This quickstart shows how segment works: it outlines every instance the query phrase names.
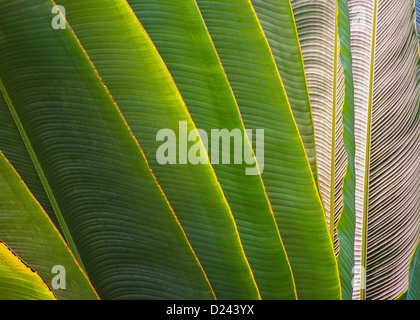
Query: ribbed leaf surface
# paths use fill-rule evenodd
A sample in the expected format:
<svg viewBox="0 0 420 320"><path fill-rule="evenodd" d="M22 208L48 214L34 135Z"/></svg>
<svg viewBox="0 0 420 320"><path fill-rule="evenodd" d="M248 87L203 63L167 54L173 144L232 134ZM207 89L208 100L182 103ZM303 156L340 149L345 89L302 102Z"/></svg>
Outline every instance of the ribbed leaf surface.
<svg viewBox="0 0 420 320"><path fill-rule="evenodd" d="M219 147L212 144L212 131L226 129L230 132L239 131L242 137L246 137L243 125L237 104L199 10L194 0L186 0L179 2L158 1L130 0L128 2L144 27L163 59L178 87L190 114L197 127L205 131L205 136L209 142L210 150L209 156L213 159L218 150L219 156L216 163L212 160L212 165L234 216L245 252L253 272L262 299L295 299L296 297L291 270L260 175L247 175L247 170L255 165L245 163L245 155L249 153L255 162L248 140L243 138L240 147L244 151L241 157L241 163L234 163L236 146L230 150L230 164L222 164L222 156L226 146L220 140ZM255 130L251 138L255 141Z"/></svg>
<svg viewBox="0 0 420 320"><path fill-rule="evenodd" d="M46 211L56 227L60 230L60 227L56 216L41 181L23 140L21 136L14 120L9 110L2 94L0 94L0 149L4 154L25 182L31 192L40 203L45 211Z"/></svg>
<svg viewBox="0 0 420 320"><path fill-rule="evenodd" d="M181 123L185 123L187 133L194 129L194 124L172 78L153 44L129 6L125 1L101 1L101 11L96 11L97 1L57 1L66 7L69 23L119 108L134 136L143 150L149 165L182 226L207 275L218 298L233 299L257 299L259 296L252 273L242 247L232 213L210 164L195 165L189 162L182 164L183 156L180 151L182 143L189 150L197 141L181 141L188 138L180 134ZM177 164L159 164L156 152L163 143L156 138L161 129L172 130L177 136L178 149Z"/></svg>
<svg viewBox="0 0 420 320"><path fill-rule="evenodd" d="M297 125L307 154L316 183L318 184L317 158L313 119L312 118L312 113L302 56L296 25L290 1L266 0L251 0L261 26L265 34L282 80Z"/></svg>
<svg viewBox="0 0 420 320"><path fill-rule="evenodd" d="M346 1L335 1L329 0L321 1L291 0L292 3L304 61L315 126L315 132L320 186L331 237L333 237L336 255L338 255L343 298L348 299L351 295L351 274L353 265L354 211L354 114L352 68L352 64L349 39L350 35L350 25ZM339 256L339 245L336 226L340 217L342 251Z"/></svg>
<svg viewBox="0 0 420 320"><path fill-rule="evenodd" d="M9 109L22 136L49 197L70 248L84 268L100 297L106 299L162 298L183 299L209 299L214 297L204 273L179 224L149 168L142 152L120 113L83 50L69 28L56 30L51 27L50 14L54 4L50 1L38 0L30 2L24 1L2 2L0 6L0 28L2 35L0 57L0 78L2 82L2 91Z"/></svg>
<svg viewBox="0 0 420 320"><path fill-rule="evenodd" d="M0 242L0 300L56 300L54 295L40 276L27 265L17 256L10 249L5 243Z"/></svg>
<svg viewBox="0 0 420 320"><path fill-rule="evenodd" d="M416 248L411 259L409 270L409 278L408 283L409 283L407 291L405 297L406 300L420 300L420 246L417 244Z"/></svg>
<svg viewBox="0 0 420 320"><path fill-rule="evenodd" d="M342 66L340 61L339 52L340 47L336 15L336 1L327 0L314 2L305 0L293 0L292 3L304 61L309 93L311 98L312 111L314 120L320 189L324 203L327 221L329 225L330 232L334 237L335 252L338 253L338 244L335 226L342 209L342 187L347 161L343 143L342 108L344 97L344 83Z"/></svg>
<svg viewBox="0 0 420 320"><path fill-rule="evenodd" d="M366 270L366 289L355 287L355 297L371 299L393 299L407 289L408 265L419 236L420 184L419 173L420 158L419 143L420 136L419 115L420 92L418 66L419 55L418 48L418 40L415 28L414 1L367 1L349 0L350 16L352 20L352 38L353 70L355 82L356 150L356 205L357 219L355 259L357 265Z"/></svg>
<svg viewBox="0 0 420 320"><path fill-rule="evenodd" d="M415 251L414 251L412 259L410 263L409 276L409 285L406 298L410 300L420 300L420 251L418 243ZM419 32L420 28L420 0L415 0L416 18L416 23L417 33L420 41L420 36Z"/></svg>
<svg viewBox="0 0 420 320"><path fill-rule="evenodd" d="M0 239L5 242L49 284L55 275L52 271L53 267L59 265L64 267L65 271L69 275L65 290L52 288L57 299L97 299L97 295L82 270L75 260L70 251L49 218L30 193L21 179L1 153L0 154L0 207Z"/></svg>
<svg viewBox="0 0 420 320"><path fill-rule="evenodd" d="M346 171L344 177L342 189L343 207L337 226L337 232L340 249L338 259L338 263L342 293L342 298L350 300L352 296L353 285L354 281L354 250L355 224L356 220L355 211L355 185L356 181L355 168L355 120L354 97L354 84L352 70L352 59L350 41L350 21L348 4L347 0L339 0L337 3L337 30L340 43L340 61L343 69L344 81L344 99L342 111L343 135L343 144L346 151L347 158Z"/></svg>
<svg viewBox="0 0 420 320"><path fill-rule="evenodd" d="M265 129L264 168L262 176L291 265L296 285L298 298L304 299L329 298L340 298L337 267L321 201L319 197L317 188L296 123L289 103L266 38L249 1L235 0L228 3L224 1L205 1L199 0L198 4L225 70L238 104L246 129ZM311 266L310 274L306 270L307 265Z"/></svg>

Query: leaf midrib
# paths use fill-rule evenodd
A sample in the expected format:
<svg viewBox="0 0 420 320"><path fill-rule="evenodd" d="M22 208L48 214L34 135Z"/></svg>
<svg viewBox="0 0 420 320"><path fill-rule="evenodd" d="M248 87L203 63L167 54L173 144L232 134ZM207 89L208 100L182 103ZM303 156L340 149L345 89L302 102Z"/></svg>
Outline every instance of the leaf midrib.
<svg viewBox="0 0 420 320"><path fill-rule="evenodd" d="M335 9L334 46L334 54L333 77L333 100L332 113L331 146L331 161L330 184L330 207L329 209L330 219L329 223L330 227L330 234L332 242L334 243L334 223L335 217L334 213L335 197L335 159L336 143L335 145L336 137L336 118L337 96L337 72L338 56L337 58L338 50L338 29L337 20L338 8L336 4Z"/></svg>
<svg viewBox="0 0 420 320"><path fill-rule="evenodd" d="M36 170L56 216L61 228L65 239L74 256L82 269L86 273L83 263L73 239L63 216L60 208L52 190L50 186L47 178L42 167L34 150L27 134L20 119L19 115L13 103L1 78L0 79L0 91L1 91L19 132L34 166Z"/></svg>
<svg viewBox="0 0 420 320"><path fill-rule="evenodd" d="M371 58L370 65L369 92L367 123L366 141L365 162L364 190L363 213L362 238L362 253L361 260L362 274L360 294L360 300L366 300L366 287L367 245L367 228L368 220L367 222L368 207L369 185L370 159L371 131L371 118L372 112L373 90L374 67L376 34L377 14L377 0L374 0L374 7L372 31Z"/></svg>
<svg viewBox="0 0 420 320"><path fill-rule="evenodd" d="M319 178L318 171L317 157L316 152L317 148L316 145L317 145L315 137L315 127L312 108L311 100L308 88L306 94L309 104L310 108L309 109L312 128L314 148L315 152L315 159L314 163L315 167L315 172L312 172L314 178L317 189L318 194L322 204L325 213L325 208L324 201L322 195ZM304 70L303 74L304 82L307 89L308 87L308 83L307 76L305 70L305 66L302 49L301 43L299 39L299 35L296 21L291 0L289 2L290 11L293 20L294 30L295 35L296 33L298 48L299 46L300 57L301 63ZM306 148L305 153L309 163L311 166L308 155L306 153ZM298 135L301 136L300 130ZM272 55L272 53L270 47L270 51ZM312 166L310 170L312 171ZM303 144L303 138L302 141ZM264 36L265 38L265 33Z"/></svg>

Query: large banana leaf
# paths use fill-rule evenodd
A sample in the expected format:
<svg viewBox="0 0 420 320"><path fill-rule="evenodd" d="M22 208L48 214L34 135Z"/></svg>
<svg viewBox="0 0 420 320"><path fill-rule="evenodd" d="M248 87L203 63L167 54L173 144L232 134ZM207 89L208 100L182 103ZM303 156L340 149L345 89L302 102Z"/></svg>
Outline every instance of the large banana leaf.
<svg viewBox="0 0 420 320"><path fill-rule="evenodd" d="M347 1L335 1L327 0L323 1L291 0L293 8L303 56L315 126L315 132L320 186L331 236L334 240L336 254L338 255L339 247L336 225L339 217L341 230L340 241L342 245L339 261L341 283L343 298L347 299L351 298L352 287L351 283L353 263L354 213L354 114L352 67L349 38L350 34L350 24L348 12Z"/></svg>
<svg viewBox="0 0 420 320"><path fill-rule="evenodd" d="M101 298L214 298L213 293L201 266L161 189L157 183L139 146L85 53L70 29L52 30L49 15L54 4L50 1L39 0L30 2L24 1L0 2L0 28L1 32L0 69L1 89L13 118L39 175L70 248L87 274ZM4 232L12 235L16 230L6 228ZM17 252L22 249L10 245ZM31 240L28 234L24 244Z"/></svg>
<svg viewBox="0 0 420 320"><path fill-rule="evenodd" d="M332 298L340 298L340 291L337 266L325 219L323 207L299 131L293 117L290 105L266 37L250 2L245 0L223 1L197 1L197 2L220 58L238 104L246 129L264 129L265 137L263 181L290 261L295 281L298 299ZM305 266L311 265L310 277Z"/></svg>
<svg viewBox="0 0 420 320"><path fill-rule="evenodd" d="M52 300L56 298L47 285L37 273L36 273L28 266L2 242L0 242L0 300L25 300L29 299L36 300Z"/></svg>
<svg viewBox="0 0 420 320"><path fill-rule="evenodd" d="M418 41L415 26L414 0L401 1L379 0L371 1L349 0L350 17L352 21L351 40L355 94L356 177L356 209L357 223L355 245L355 263L361 273L361 285L354 286L354 298L381 299L393 299L407 289L408 281L408 267L413 250L419 238L420 185L419 181L420 149L420 116L419 112L420 90L419 74L417 66L419 61Z"/></svg>
<svg viewBox="0 0 420 320"><path fill-rule="evenodd" d="M176 84L197 127L208 133L215 129L240 130L243 137L247 137L244 128L238 106L213 44L197 6L194 0L185 0L178 2L163 0L156 1L130 0L128 2L150 37L166 64ZM246 175L249 166L245 161L245 154L251 154L255 163L255 158L252 154L250 142L244 140L244 151L241 164L230 164L212 163L236 222L243 246L253 272L262 299L295 299L296 295L290 267L260 175ZM230 151L231 160L236 156L233 147ZM210 157L213 157L215 151L212 145ZM223 150L218 150L221 156Z"/></svg>

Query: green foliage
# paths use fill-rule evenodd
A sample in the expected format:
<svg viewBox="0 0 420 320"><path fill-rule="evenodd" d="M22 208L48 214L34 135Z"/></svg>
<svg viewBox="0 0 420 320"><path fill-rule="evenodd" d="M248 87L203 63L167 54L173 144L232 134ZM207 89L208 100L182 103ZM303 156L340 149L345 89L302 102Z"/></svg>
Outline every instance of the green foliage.
<svg viewBox="0 0 420 320"><path fill-rule="evenodd" d="M305 299L395 298L407 290L406 297L417 298L416 255L411 259L420 232L419 167L420 94L418 42L411 2L401 6L401 13L392 21L395 4L377 0L371 7L358 0L319 1L301 0L179 0L60 0L0 1L0 256L0 294L2 299ZM223 129L239 138L219 145L212 134ZM65 291L56 286L55 266L65 269ZM367 271L360 278L368 287L354 285L356 266ZM177 156L168 163L161 160L172 152ZM214 155L228 156L230 161L215 161ZM402 191L408 195L404 201L395 195ZM398 253L396 247L404 244L406 249ZM395 49L387 46L397 42Z"/></svg>

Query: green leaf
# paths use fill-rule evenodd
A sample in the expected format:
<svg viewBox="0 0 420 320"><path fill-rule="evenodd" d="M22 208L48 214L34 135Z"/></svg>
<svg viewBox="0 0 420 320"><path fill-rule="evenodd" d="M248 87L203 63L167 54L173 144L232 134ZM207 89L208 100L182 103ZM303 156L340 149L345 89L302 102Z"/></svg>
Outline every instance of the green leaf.
<svg viewBox="0 0 420 320"><path fill-rule="evenodd" d="M409 268L409 272L408 287L405 297L406 300L420 300L420 248L419 244L420 242L418 242L412 256Z"/></svg>
<svg viewBox="0 0 420 320"><path fill-rule="evenodd" d="M197 127L204 130L208 140L212 138L212 130L226 129L230 132L240 131L242 137L246 135L236 101L218 56L196 4L194 0L185 0L181 2L129 0L128 2L144 27L156 47L174 79L176 84ZM244 151L241 157L241 163L234 164L235 151L232 147L230 151L231 160L229 164L222 164L222 155L225 146L219 145L219 160L211 162L234 216L245 252L253 272L262 299L295 299L296 295L290 267L260 175L247 175L247 169L254 166L245 162L244 154L251 154L250 143L242 138L244 144ZM212 144L209 156L216 152L215 148Z"/></svg>
<svg viewBox="0 0 420 320"><path fill-rule="evenodd" d="M80 45L69 28L56 30L51 27L51 12L53 5L52 1L37 0L29 3L25 1L4 2L0 3L0 27L2 34L2 49L0 53L0 67L0 78L2 82L2 92L23 138L59 221L68 244L85 269L90 280L102 299L139 299L143 298L194 299L210 299L214 297L206 277L178 221L155 179L142 152L115 104Z"/></svg>
<svg viewBox="0 0 420 320"><path fill-rule="evenodd" d="M342 191L343 207L337 225L337 231L340 248L340 252L338 258L338 264L340 276L340 281L342 289L342 298L350 300L352 296L353 286L354 262L354 241L356 224L355 207L355 185L356 181L355 166L355 130L354 87L352 69L353 64L352 59L350 43L350 22L348 5L347 0L337 0L337 30L340 43L340 59L343 70L344 82L344 100L342 110L343 136L343 144L346 151L347 158L346 171L343 179Z"/></svg>
<svg viewBox="0 0 420 320"><path fill-rule="evenodd" d="M361 283L366 284L366 288L356 286L354 292L354 298L379 299L394 299L407 289L408 265L414 248L418 240L420 224L418 217L420 205L420 191L418 166L420 159L420 116L419 112L420 96L418 40L415 23L414 1L397 2L393 1L371 1L349 0L350 18L352 22L351 41L355 95L356 182L356 219L355 264L366 276L366 283L362 275Z"/></svg>
<svg viewBox="0 0 420 320"><path fill-rule="evenodd" d="M279 72L297 125L304 145L314 178L318 188L320 188L318 184L317 157L315 138L314 125L311 106L302 54L298 36L297 28L290 1L268 0L251 0L261 26L264 32L277 66Z"/></svg>
<svg viewBox="0 0 420 320"><path fill-rule="evenodd" d="M59 231L61 231L58 221L45 190L22 138L2 94L0 94L0 149L22 178L31 192L41 205Z"/></svg>
<svg viewBox="0 0 420 320"><path fill-rule="evenodd" d="M0 152L0 192L0 238L4 241L41 276L50 284L55 275L52 271L53 267L57 265L63 266L68 274L66 290L53 290L58 299L97 299L97 295L80 267L77 263L57 230L39 204L34 198L18 175Z"/></svg>
<svg viewBox="0 0 420 320"><path fill-rule="evenodd" d="M264 155L263 181L290 261L299 299L340 299L340 290L337 266L330 237L328 233L323 207L299 131L295 122L289 103L266 38L249 1L235 0L228 3L224 1L197 1L238 103L242 118L247 129L264 129L265 134Z"/></svg>
<svg viewBox="0 0 420 320"><path fill-rule="evenodd" d="M55 300L56 298L49 288L39 275L35 272L23 261L14 253L11 250L5 243L0 242L0 300Z"/></svg>

